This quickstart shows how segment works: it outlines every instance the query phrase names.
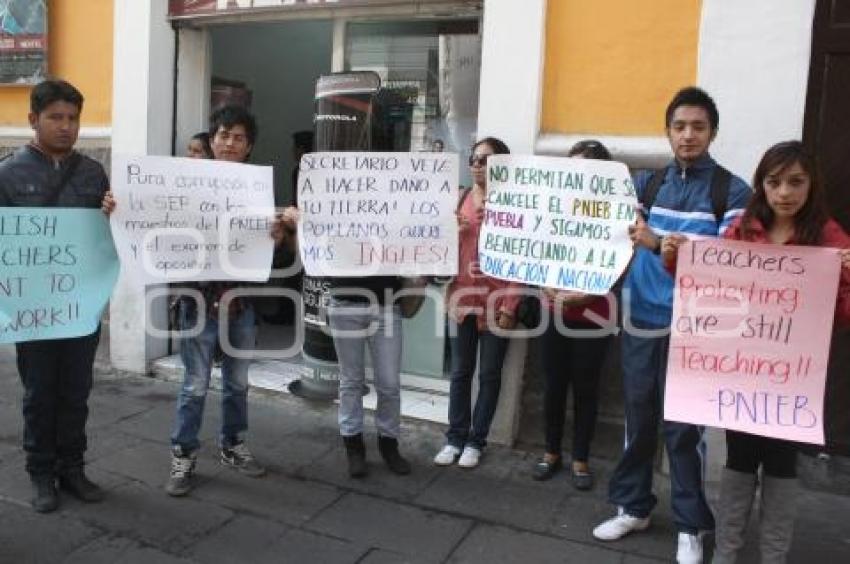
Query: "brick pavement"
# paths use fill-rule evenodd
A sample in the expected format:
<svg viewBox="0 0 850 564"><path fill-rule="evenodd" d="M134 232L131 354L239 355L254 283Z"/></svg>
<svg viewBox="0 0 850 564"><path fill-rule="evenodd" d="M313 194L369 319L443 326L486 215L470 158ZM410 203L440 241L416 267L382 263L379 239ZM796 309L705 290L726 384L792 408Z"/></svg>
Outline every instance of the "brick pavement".
<svg viewBox="0 0 850 564"><path fill-rule="evenodd" d="M549 563L637 563L672 560L675 538L663 486L659 492L662 500L651 530L609 545L592 540L590 529L612 511L603 498L613 460L596 461L599 485L592 493L578 493L569 486L566 473L546 483L533 482L528 475L536 453L492 447L479 469L436 468L429 461L442 441L440 427L406 421L402 446L414 463L414 473L407 477L392 476L379 461L373 433L368 436L370 475L364 481L348 479L332 406L312 405L287 395L252 394L250 411L252 451L270 468L267 477L252 480L222 467L216 461L215 436L219 416L218 393L209 396L198 470L201 482L187 498L172 499L163 492L169 464L168 438L177 384L141 377L117 376L101 368L91 402L89 468L91 476L109 491L105 503L87 506L64 496L58 513L37 516L29 507L30 490L20 447L20 388L9 347L0 347L0 563L323 563ZM850 498L807 491L801 497L801 512L791 561L850 562ZM756 561L750 549L747 561Z"/></svg>

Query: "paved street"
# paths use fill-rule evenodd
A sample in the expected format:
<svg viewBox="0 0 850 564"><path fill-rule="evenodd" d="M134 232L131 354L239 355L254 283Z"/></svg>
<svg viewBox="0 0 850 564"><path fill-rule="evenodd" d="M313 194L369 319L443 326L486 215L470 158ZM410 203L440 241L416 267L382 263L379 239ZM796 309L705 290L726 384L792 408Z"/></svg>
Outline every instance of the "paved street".
<svg viewBox="0 0 850 564"><path fill-rule="evenodd" d="M673 531L665 498L649 531L610 545L597 542L589 535L593 525L611 513L604 499L605 486L613 461L604 459L596 464L601 486L587 495L573 491L565 474L547 483L532 482L528 472L536 453L500 448L491 449L478 470L439 469L429 462L442 440L439 427L405 423L403 447L415 464L412 476L393 477L379 461L373 435L369 435L370 476L362 481L348 479L332 406L313 406L290 396L255 394L251 401L251 448L270 470L265 479L246 478L218 465L214 439L219 416L218 393L210 395L199 463L200 484L186 499L172 499L162 491L169 465L168 438L177 387L174 383L110 374L102 361L91 403L89 475L109 490L105 503L87 506L63 496L60 511L44 517L29 508L30 490L21 452L20 390L11 347L0 347L0 563L213 563L294 562L298 563L509 562L636 563L672 560L674 549ZM850 562L850 498L807 492L803 494L792 562Z"/></svg>

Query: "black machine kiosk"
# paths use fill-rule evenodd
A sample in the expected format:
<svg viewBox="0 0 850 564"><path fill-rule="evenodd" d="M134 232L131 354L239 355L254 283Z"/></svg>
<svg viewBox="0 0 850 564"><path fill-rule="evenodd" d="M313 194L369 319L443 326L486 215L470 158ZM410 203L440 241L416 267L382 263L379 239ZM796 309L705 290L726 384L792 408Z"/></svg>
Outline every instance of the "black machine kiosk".
<svg viewBox="0 0 850 564"><path fill-rule="evenodd" d="M322 76L318 79L316 88L315 139L314 151L406 151L410 149L412 105L390 90L382 89L380 77L375 72L347 72ZM327 280L305 275L303 279L304 343L302 349L303 365L300 379L289 383L290 393L309 399L333 400L337 397L339 380L337 359L332 339L327 329L326 307L329 297Z"/></svg>

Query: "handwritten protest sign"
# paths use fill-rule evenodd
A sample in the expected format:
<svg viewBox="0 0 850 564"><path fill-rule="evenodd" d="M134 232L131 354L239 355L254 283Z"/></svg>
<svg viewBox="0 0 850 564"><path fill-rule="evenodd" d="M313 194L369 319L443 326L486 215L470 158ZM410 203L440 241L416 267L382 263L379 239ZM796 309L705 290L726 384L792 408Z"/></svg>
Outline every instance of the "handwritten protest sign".
<svg viewBox="0 0 850 564"><path fill-rule="evenodd" d="M307 274L313 276L421 275L453 275L457 273L458 230L455 212L458 199L458 159L456 154L440 153L382 153L328 152L303 155L299 169L298 200L302 215L299 231L300 255Z"/></svg>
<svg viewBox="0 0 850 564"><path fill-rule="evenodd" d="M95 331L118 276L119 265L106 218L100 210L80 209L15 207L0 209L0 343L77 337L91 334Z"/></svg>
<svg viewBox="0 0 850 564"><path fill-rule="evenodd" d="M484 221L479 240L479 259L482 272L492 277L525 284L571 290L600 295L606 294L625 269L632 255L632 244L628 236L628 226L635 222L637 201L628 169L622 163L596 160L530 156L495 155L488 160L488 179Z"/></svg>
<svg viewBox="0 0 850 564"><path fill-rule="evenodd" d="M664 415L666 419L736 430L759 435L819 444L824 442L822 413L827 364L840 265L836 249L768 245L706 239L688 242L680 248L676 278L671 339L666 384Z"/></svg>
<svg viewBox="0 0 850 564"><path fill-rule="evenodd" d="M221 161L167 157L114 155L112 167L112 188L118 206L110 219L116 246L123 266L147 282L206 281L215 280L264 281L269 278L274 243L270 236L274 213L273 168Z"/></svg>

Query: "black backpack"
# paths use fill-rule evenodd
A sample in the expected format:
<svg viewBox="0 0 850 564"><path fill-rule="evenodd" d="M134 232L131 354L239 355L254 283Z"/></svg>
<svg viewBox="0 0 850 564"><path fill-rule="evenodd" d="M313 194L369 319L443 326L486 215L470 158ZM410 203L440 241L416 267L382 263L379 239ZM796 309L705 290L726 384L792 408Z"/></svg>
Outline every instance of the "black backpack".
<svg viewBox="0 0 850 564"><path fill-rule="evenodd" d="M717 164L711 179L710 188L710 194L713 213L718 225L721 223L726 212L731 183L732 175L728 170ZM644 210L644 215L648 218L649 212L665 179L667 168L659 169L654 171L644 191L643 196L640 200Z"/></svg>

